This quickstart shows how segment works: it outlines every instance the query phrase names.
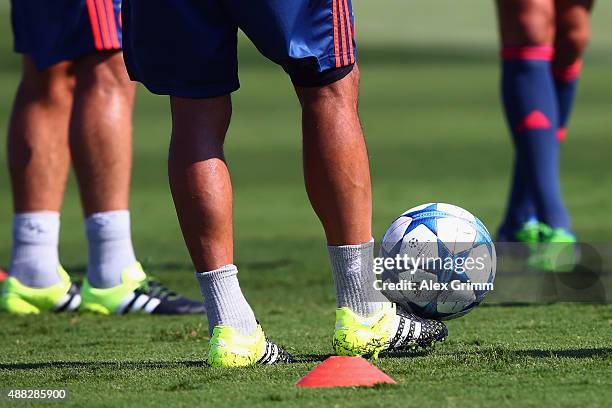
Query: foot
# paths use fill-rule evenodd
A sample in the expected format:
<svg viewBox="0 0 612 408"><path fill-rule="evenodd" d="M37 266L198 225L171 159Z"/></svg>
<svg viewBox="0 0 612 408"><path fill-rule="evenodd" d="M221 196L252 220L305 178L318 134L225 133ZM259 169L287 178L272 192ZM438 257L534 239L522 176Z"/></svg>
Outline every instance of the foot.
<svg viewBox="0 0 612 408"><path fill-rule="evenodd" d="M576 264L578 255L576 245L576 238L574 234L562 228L553 228L541 223L540 230L540 242L532 252L528 260L528 266L531 268L551 272L569 272L573 270Z"/></svg>
<svg viewBox="0 0 612 408"><path fill-rule="evenodd" d="M236 367L253 365L258 364L269 365L281 362L293 362L293 357L277 345L266 338L261 326L258 325L255 333L251 336L246 336L242 335L231 326L222 325L214 327L207 359L207 364L213 367Z"/></svg>
<svg viewBox="0 0 612 408"><path fill-rule="evenodd" d="M336 309L336 326L333 341L333 345L337 355L350 356L360 356L377 358L379 353L385 351L400 351L419 347L428 348L436 342L444 340L448 332L446 326L441 322L434 320L423 319L404 311L396 310L396 305L391 303L384 303L380 311L369 317L365 318L359 316L346 307Z"/></svg>
<svg viewBox="0 0 612 408"><path fill-rule="evenodd" d="M512 231L507 231L504 227L500 228L497 238L497 242L517 242L529 245L536 245L540 239L540 234L541 224L536 220L525 222L519 229Z"/></svg>
<svg viewBox="0 0 612 408"><path fill-rule="evenodd" d="M149 314L163 314L167 315L188 314L201 314L206 312L203 303L185 298L166 288L159 283L147 277L140 263L136 263L122 272L122 285L104 289L93 288L86 279L83 284L82 291L83 302L81 308L86 311L107 315L112 314L124 314L132 312L143 312Z"/></svg>
<svg viewBox="0 0 612 408"><path fill-rule="evenodd" d="M3 290L0 296L0 309L12 314L38 314L45 311L59 312L68 311L74 311L79 308L81 301L81 297L77 286L71 283L70 277L62 267L58 265L58 273L62 281L47 288L32 288L24 285L15 278L9 276L3 285Z"/></svg>
<svg viewBox="0 0 612 408"><path fill-rule="evenodd" d="M516 232L515 230L514 236L517 242L521 242L530 245L536 244L540 238L541 228L542 224L537 221L531 221L524 223Z"/></svg>

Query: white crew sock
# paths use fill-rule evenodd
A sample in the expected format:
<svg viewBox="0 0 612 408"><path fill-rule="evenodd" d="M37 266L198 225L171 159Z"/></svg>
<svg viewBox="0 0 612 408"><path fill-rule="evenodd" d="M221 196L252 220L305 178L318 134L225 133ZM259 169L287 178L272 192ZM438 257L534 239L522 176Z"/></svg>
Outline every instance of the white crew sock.
<svg viewBox="0 0 612 408"><path fill-rule="evenodd" d="M366 317L379 310L383 303L387 301L383 294L374 288L375 275L373 267L373 257L374 239L370 241L359 245L328 246L328 248L336 291L336 297L337 307L347 307L360 316Z"/></svg>
<svg viewBox="0 0 612 408"><path fill-rule="evenodd" d="M209 334L211 336L215 326L220 325L227 325L232 327L243 335L248 336L253 334L257 328L257 322L255 318L254 313L244 296L240 288L237 276L238 271L235 265L230 264L208 272L196 273L204 300L206 310L208 318Z"/></svg>
<svg viewBox="0 0 612 408"><path fill-rule="evenodd" d="M60 222L60 216L59 212L32 212L15 214L13 220L13 242L12 255L9 270L10 276L14 277L21 283L32 288L46 288L62 281L58 273L59 260L58 249Z"/></svg>
<svg viewBox="0 0 612 408"><path fill-rule="evenodd" d="M88 282L95 288L108 288L117 286L122 283L121 274L128 267L137 262L132 245L130 223L130 212L125 210L94 213L85 220L86 232L88 242L89 256L87 273Z"/></svg>

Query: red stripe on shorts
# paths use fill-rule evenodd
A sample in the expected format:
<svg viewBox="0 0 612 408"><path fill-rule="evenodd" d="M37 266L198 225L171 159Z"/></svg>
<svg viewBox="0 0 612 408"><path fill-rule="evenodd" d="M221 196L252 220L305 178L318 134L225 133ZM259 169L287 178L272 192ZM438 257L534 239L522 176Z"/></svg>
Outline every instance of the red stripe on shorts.
<svg viewBox="0 0 612 408"><path fill-rule="evenodd" d="M95 49L99 50L104 49L104 47L101 36L97 14L95 6L94 0L86 0L86 3L91 27L94 40Z"/></svg>
<svg viewBox="0 0 612 408"><path fill-rule="evenodd" d="M345 13L344 6L342 0L339 0L340 16L340 26L342 50L343 64L344 66L348 65L348 58L346 48L346 36L345 17Z"/></svg>
<svg viewBox="0 0 612 408"><path fill-rule="evenodd" d="M105 0L93 0L96 6L97 13L100 24L100 29L102 36L104 46L103 49L108 49L112 48L112 44L111 39L109 33L108 23L105 8L103 2Z"/></svg>
<svg viewBox="0 0 612 408"><path fill-rule="evenodd" d="M109 27L109 32L112 42L112 46L114 49L118 49L121 47L118 38L117 29L115 19L116 19L113 4L113 0L104 0L106 7L106 14L108 19Z"/></svg>
<svg viewBox="0 0 612 408"><path fill-rule="evenodd" d="M338 14L337 0L332 0L332 8L333 30L334 50L335 58L335 62L337 68L341 66L339 55L340 55L340 49L338 37L338 23L337 12Z"/></svg>
<svg viewBox="0 0 612 408"><path fill-rule="evenodd" d="M344 0L344 5L346 12L347 31L348 37L349 53L350 63L353 64L355 59L353 45L353 27L352 27L350 11L348 5L348 1Z"/></svg>

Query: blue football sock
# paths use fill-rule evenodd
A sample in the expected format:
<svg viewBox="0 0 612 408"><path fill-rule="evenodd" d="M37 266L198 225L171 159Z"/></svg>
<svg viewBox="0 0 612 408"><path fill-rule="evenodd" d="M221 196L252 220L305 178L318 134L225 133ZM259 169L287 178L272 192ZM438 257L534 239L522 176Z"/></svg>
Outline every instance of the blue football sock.
<svg viewBox="0 0 612 408"><path fill-rule="evenodd" d="M535 205L533 200L529 183L529 178L524 174L524 170L520 165L516 156L513 170L512 185L509 199L503 224L500 229L499 235L507 239L512 240L515 233L527 222L537 221Z"/></svg>
<svg viewBox="0 0 612 408"><path fill-rule="evenodd" d="M559 120L557 135L559 141L563 141L566 136L566 130L576 93L578 81L582 65L582 60L578 60L570 65L565 67L552 69L555 82L556 95L558 108Z"/></svg>
<svg viewBox="0 0 612 408"><path fill-rule="evenodd" d="M562 201L559 178L559 148L556 134L558 126L558 112L555 89L551 69L552 47L535 47L530 46L506 48L502 51L503 64L502 75L502 93L506 117L514 139L519 179L524 179L534 201L537 219L555 228L570 229L569 216ZM510 219L506 219L505 225L514 225L520 222L519 215L525 212L512 209L514 205L512 194L508 212Z"/></svg>

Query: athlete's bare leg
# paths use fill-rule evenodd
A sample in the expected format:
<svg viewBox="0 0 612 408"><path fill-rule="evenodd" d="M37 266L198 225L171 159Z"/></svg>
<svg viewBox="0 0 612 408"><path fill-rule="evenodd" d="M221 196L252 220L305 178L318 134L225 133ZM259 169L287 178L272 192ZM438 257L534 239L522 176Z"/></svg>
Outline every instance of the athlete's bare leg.
<svg viewBox="0 0 612 408"><path fill-rule="evenodd" d="M135 85L128 77L120 51L94 53L76 60L74 64L74 70L77 81L75 92L75 102L70 123L70 145L75 169L80 188L82 202L85 215L101 212L128 209L132 157L132 114L135 92Z"/></svg>
<svg viewBox="0 0 612 408"><path fill-rule="evenodd" d="M499 21L502 46L506 47L530 45L552 45L555 34L555 7L554 0L497 0Z"/></svg>
<svg viewBox="0 0 612 408"><path fill-rule="evenodd" d="M329 245L355 245L367 242L372 238L371 223L372 203L370 173L366 146L358 114L359 72L357 67L343 79L328 86L316 88L296 88L302 107L304 177L309 198L314 209L323 225Z"/></svg>
<svg viewBox="0 0 612 408"><path fill-rule="evenodd" d="M555 40L555 55L552 66L556 69L561 69L570 66L580 60L585 51L590 39L590 11L593 4L593 0L556 0L556 24L557 28Z"/></svg>
<svg viewBox="0 0 612 408"><path fill-rule="evenodd" d="M13 194L14 209L16 213L43 211L59 212L62 205L64 191L70 164L70 154L68 146L68 125L73 103L73 92L75 81L72 62L62 62L42 71L37 69L30 58L26 56L23 60L23 76L16 95L8 133L8 158Z"/></svg>
<svg viewBox="0 0 612 408"><path fill-rule="evenodd" d="M357 112L357 102L359 74L356 70L347 77L331 85L319 88L298 88L297 92L303 105L304 131L304 162L306 183L310 199L323 224L330 245L367 243L371 237L371 194L369 170L365 144ZM231 115L231 101L229 96L198 100L172 97L173 127L169 161L169 174L171 187L181 227L196 270L208 271L233 263L232 224L232 191L229 173L223 152L223 144Z"/></svg>
<svg viewBox="0 0 612 408"><path fill-rule="evenodd" d="M228 167L224 157L223 146L231 115L231 99L229 95L216 98L206 99L188 99L175 97L171 97L172 119L172 136L169 157L169 180L178 217L187 246L195 267L197 271L208 271L233 263L232 194L232 189Z"/></svg>

